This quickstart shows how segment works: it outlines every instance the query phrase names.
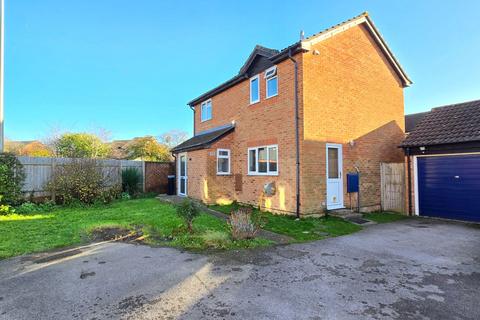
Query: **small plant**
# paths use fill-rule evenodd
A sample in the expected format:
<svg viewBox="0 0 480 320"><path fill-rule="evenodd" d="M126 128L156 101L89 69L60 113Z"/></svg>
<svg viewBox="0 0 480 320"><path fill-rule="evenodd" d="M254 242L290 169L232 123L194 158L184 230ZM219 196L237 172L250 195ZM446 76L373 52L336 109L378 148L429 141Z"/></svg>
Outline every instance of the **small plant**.
<svg viewBox="0 0 480 320"><path fill-rule="evenodd" d="M16 212L22 214L28 214L42 212L49 212L53 210L56 206L52 201L47 201L43 203L39 203L39 204L28 201L21 204L20 206L16 207Z"/></svg>
<svg viewBox="0 0 480 320"><path fill-rule="evenodd" d="M252 208L248 207L240 207L232 211L229 220L229 224L231 228L231 232L233 240L254 239L259 229L258 224L253 221L252 214Z"/></svg>
<svg viewBox="0 0 480 320"><path fill-rule="evenodd" d="M15 205L19 203L22 199L23 195L21 190L25 179L25 174L23 166L17 158L13 154L7 153L0 153L0 195L2 195L2 202L9 205Z"/></svg>
<svg viewBox="0 0 480 320"><path fill-rule="evenodd" d="M130 200L131 198L130 194L127 192L122 192L121 195L121 199L124 200Z"/></svg>
<svg viewBox="0 0 480 320"><path fill-rule="evenodd" d="M3 196L1 194L0 196L0 215L6 215L10 214L15 213L15 211L10 205L2 203Z"/></svg>
<svg viewBox="0 0 480 320"><path fill-rule="evenodd" d="M132 196L136 194L140 191L140 187L142 180L142 174L135 168L127 168L122 171L122 188L124 192L126 192Z"/></svg>
<svg viewBox="0 0 480 320"><path fill-rule="evenodd" d="M177 214L184 219L187 225L188 231L193 234L193 221L200 213L198 206L196 203L189 199L185 199L183 202L178 205L177 210Z"/></svg>

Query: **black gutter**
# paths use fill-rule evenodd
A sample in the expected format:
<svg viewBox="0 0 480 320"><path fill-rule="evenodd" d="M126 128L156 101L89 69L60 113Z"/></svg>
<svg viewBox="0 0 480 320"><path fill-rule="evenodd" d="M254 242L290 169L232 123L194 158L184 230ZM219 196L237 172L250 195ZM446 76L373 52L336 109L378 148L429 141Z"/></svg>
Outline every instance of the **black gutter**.
<svg viewBox="0 0 480 320"><path fill-rule="evenodd" d="M410 149L408 146L405 150L405 152L407 156L407 174L408 186L407 190L408 194L408 214L411 215L412 213L412 203L411 184L411 160Z"/></svg>
<svg viewBox="0 0 480 320"><path fill-rule="evenodd" d="M295 92L294 96L295 102L295 132L296 154L296 217L300 219L300 158L299 135L299 113L298 90L298 62L292 56L291 47L288 51L288 58L293 62L294 66L294 86Z"/></svg>

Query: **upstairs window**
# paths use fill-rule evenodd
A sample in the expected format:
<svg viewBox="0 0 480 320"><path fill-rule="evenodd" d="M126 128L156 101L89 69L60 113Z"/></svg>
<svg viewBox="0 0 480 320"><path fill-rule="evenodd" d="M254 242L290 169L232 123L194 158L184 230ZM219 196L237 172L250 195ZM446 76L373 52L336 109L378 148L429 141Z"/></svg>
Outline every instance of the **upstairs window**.
<svg viewBox="0 0 480 320"><path fill-rule="evenodd" d="M266 146L251 148L248 149L248 175L278 175L278 149L277 145L269 145L271 146Z"/></svg>
<svg viewBox="0 0 480 320"><path fill-rule="evenodd" d="M250 81L250 104L252 104L256 103L260 101L260 94L259 77L257 74L256 76L251 78Z"/></svg>
<svg viewBox="0 0 480 320"><path fill-rule="evenodd" d="M201 120L202 122L205 121L212 119L212 103L211 99L206 101L201 104Z"/></svg>
<svg viewBox="0 0 480 320"><path fill-rule="evenodd" d="M230 150L228 149L217 149L217 175L229 175L230 173Z"/></svg>
<svg viewBox="0 0 480 320"><path fill-rule="evenodd" d="M266 98L274 97L274 96L278 95L278 84L277 67L275 66L270 68L265 71L266 87Z"/></svg>

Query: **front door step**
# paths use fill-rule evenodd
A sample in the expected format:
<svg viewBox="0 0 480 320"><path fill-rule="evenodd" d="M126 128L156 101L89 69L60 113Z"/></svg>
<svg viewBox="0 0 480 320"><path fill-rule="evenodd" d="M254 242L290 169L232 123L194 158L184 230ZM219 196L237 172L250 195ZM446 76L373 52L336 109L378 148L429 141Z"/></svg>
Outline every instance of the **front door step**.
<svg viewBox="0 0 480 320"><path fill-rule="evenodd" d="M337 210L332 210L328 213L329 215L342 218L355 217L361 218L362 216L362 214L351 211L353 210L345 209L335 209Z"/></svg>

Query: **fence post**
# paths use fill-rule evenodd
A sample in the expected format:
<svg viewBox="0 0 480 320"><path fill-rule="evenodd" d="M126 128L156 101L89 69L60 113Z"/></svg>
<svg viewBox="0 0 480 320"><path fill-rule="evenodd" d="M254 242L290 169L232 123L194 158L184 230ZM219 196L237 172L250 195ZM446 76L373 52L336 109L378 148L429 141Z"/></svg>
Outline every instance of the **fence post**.
<svg viewBox="0 0 480 320"><path fill-rule="evenodd" d="M56 158L53 157L52 160L51 170L52 174L52 179L54 182L53 186L58 185L55 183L56 177ZM56 203L56 191L53 187L51 197L53 202Z"/></svg>
<svg viewBox="0 0 480 320"><path fill-rule="evenodd" d="M142 168L143 184L143 191L145 194L146 188L146 162L144 161L142 161Z"/></svg>

